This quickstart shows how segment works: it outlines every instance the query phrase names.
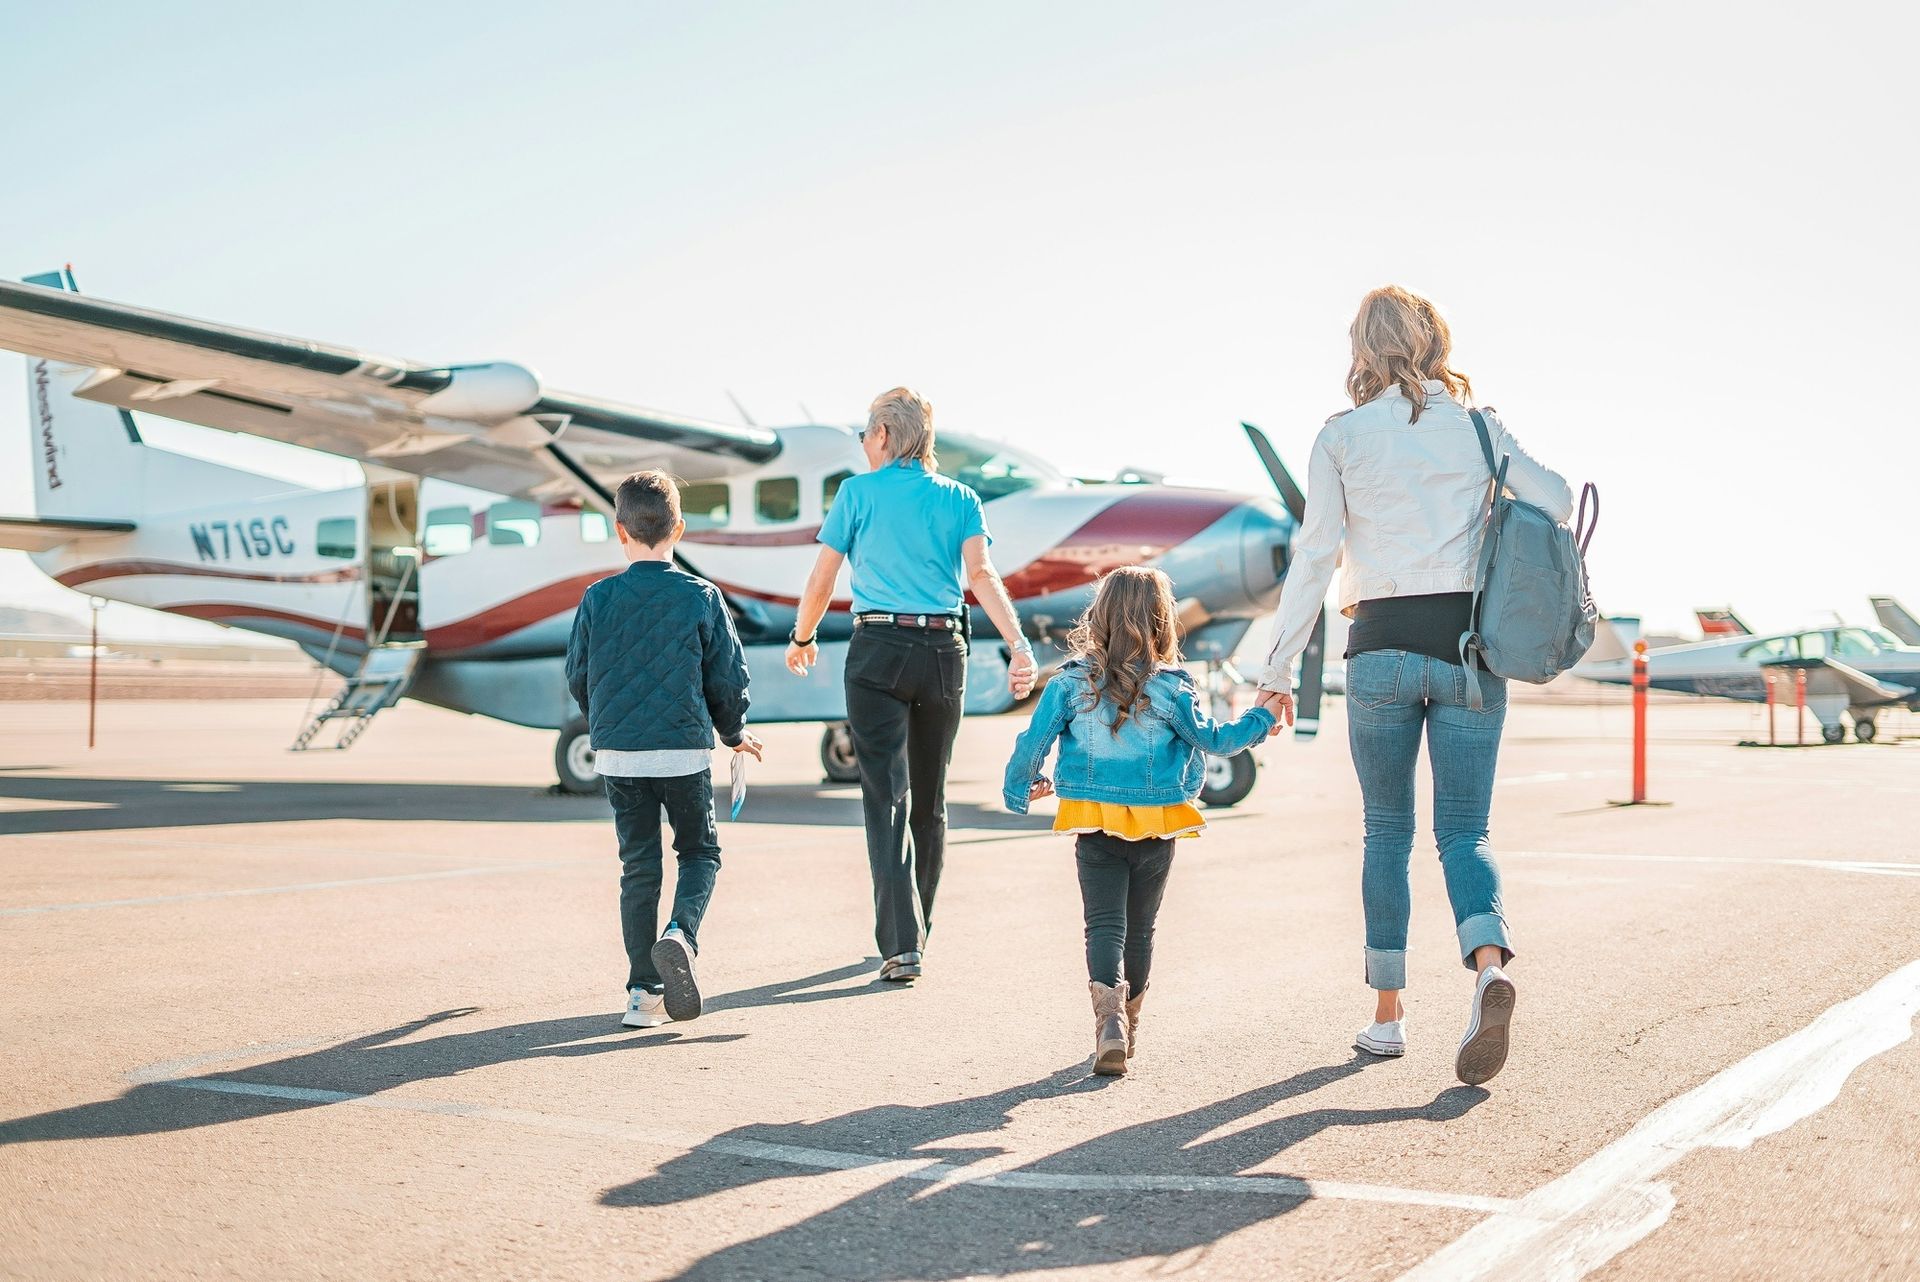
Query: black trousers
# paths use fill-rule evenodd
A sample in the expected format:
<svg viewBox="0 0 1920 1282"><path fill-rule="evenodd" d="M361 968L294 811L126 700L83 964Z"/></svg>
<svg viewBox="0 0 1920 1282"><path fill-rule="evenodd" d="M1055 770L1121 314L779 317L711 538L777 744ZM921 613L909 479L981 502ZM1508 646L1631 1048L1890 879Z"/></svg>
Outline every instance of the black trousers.
<svg viewBox="0 0 1920 1282"><path fill-rule="evenodd" d="M1076 859L1083 902L1087 962L1090 980L1107 985L1117 984L1124 973L1132 997L1146 992L1151 965L1155 925L1174 853L1174 840L1159 838L1129 841L1103 833L1082 833L1076 841Z"/></svg>
<svg viewBox="0 0 1920 1282"><path fill-rule="evenodd" d="M650 956L659 935L658 908L663 879L661 825L663 807L672 830L678 868L669 923L678 925L697 950L699 928L710 899L720 865L710 773L704 769L694 775L654 778L605 777L606 791L612 804L622 866L619 897L623 939L630 965L627 989L643 988L656 993L663 991L663 982Z"/></svg>
<svg viewBox="0 0 1920 1282"><path fill-rule="evenodd" d="M943 864L946 829L945 784L955 738L963 712L967 644L957 633L863 624L856 630L847 654L845 675L848 716L861 779L865 829L874 893L877 944L883 958L923 949Z"/></svg>

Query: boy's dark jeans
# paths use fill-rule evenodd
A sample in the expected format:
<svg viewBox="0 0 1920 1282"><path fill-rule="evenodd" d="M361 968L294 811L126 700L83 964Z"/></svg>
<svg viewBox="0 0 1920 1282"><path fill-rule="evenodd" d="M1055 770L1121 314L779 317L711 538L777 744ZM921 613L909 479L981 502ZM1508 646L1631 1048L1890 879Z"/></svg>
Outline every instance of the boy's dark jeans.
<svg viewBox="0 0 1920 1282"><path fill-rule="evenodd" d="M876 941L883 958L923 949L943 864L946 833L945 780L963 710L967 659L966 641L950 632L865 624L856 630L846 658L845 687L849 722L860 773L866 838L874 891Z"/></svg>
<svg viewBox="0 0 1920 1282"><path fill-rule="evenodd" d="M651 949L659 936L658 910L662 879L661 811L664 806L679 864L670 919L696 948L698 931L721 864L715 824L710 770L689 775L658 778L604 777L613 810L621 860L620 907L623 937L630 964L627 989L644 988L653 993L663 992L663 982L651 959Z"/></svg>
<svg viewBox="0 0 1920 1282"><path fill-rule="evenodd" d="M1076 858L1083 903L1088 971L1091 981L1109 986L1118 983L1124 973L1131 998L1146 992L1150 970L1155 923L1174 853L1174 840L1162 838L1129 841L1103 833L1082 833L1076 842Z"/></svg>

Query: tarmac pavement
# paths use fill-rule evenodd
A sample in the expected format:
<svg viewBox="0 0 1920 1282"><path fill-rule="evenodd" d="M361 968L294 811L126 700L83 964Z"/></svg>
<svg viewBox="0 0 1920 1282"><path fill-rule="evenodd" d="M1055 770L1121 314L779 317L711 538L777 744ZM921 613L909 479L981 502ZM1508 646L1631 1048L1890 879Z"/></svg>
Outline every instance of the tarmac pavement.
<svg viewBox="0 0 1920 1282"><path fill-rule="evenodd" d="M1319 742L1269 744L1255 794L1180 849L1163 913L1139 1056L1125 1080L1095 1079L1071 843L999 807L999 776L1019 718L965 723L950 785L952 840L925 980L910 988L877 985L857 792L819 784L816 726L771 727L741 822L721 824L725 864L702 940L703 1018L638 1033L617 1027L624 967L614 902L617 861L604 802L547 795L551 736L410 705L385 715L350 753L287 756L299 701L103 704L98 749L86 751L83 704L0 704L0 1275L37 1278L438 1277L953 1279L985 1275L1236 1278L1902 1278L1920 1275L1920 1047L1910 1036L1920 997L1920 743L1773 751L1734 747L1757 728L1751 710L1708 702L1657 706L1652 789L1670 808L1612 809L1628 784L1624 706L1514 705L1493 821L1519 953L1514 1057L1484 1089L1451 1076L1469 993L1430 842L1416 851L1407 1057L1377 1062L1350 1049L1372 1005L1361 977L1358 804L1337 700Z"/></svg>

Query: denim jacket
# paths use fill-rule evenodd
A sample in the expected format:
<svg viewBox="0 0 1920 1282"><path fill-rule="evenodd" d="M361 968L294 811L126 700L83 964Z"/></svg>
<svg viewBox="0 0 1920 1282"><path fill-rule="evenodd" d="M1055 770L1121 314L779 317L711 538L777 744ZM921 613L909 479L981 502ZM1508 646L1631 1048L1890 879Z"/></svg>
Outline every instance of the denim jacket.
<svg viewBox="0 0 1920 1282"><path fill-rule="evenodd" d="M1031 784L1039 777L1057 738L1060 746L1053 785L1063 799L1138 805L1172 805L1193 800L1201 792L1207 755L1231 756L1262 742L1278 722L1267 709L1252 709L1229 723L1217 722L1201 709L1199 689L1185 669L1163 668L1146 682L1149 703L1113 733L1114 704L1103 700L1088 708L1093 691L1085 662L1076 659L1066 664L1044 689L1027 728L1018 738L1004 776L1004 804L1012 813L1027 814Z"/></svg>

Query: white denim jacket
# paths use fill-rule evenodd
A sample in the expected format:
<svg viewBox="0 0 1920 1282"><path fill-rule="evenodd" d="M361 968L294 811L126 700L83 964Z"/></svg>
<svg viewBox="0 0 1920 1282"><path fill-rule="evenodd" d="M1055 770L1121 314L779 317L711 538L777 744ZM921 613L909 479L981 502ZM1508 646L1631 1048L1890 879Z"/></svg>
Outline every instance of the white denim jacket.
<svg viewBox="0 0 1920 1282"><path fill-rule="evenodd" d="M1305 648L1337 563L1343 568L1339 607L1348 616L1361 600L1473 590L1491 478L1471 418L1438 380L1423 383L1428 401L1417 422L1411 422L1411 404L1397 386L1358 407L1329 419L1317 438L1309 463L1306 516L1294 539L1267 666L1260 680L1261 689L1292 690L1292 664ZM1491 410L1484 410L1496 457L1511 454L1507 485L1513 494L1566 522L1573 514L1573 495L1567 481L1526 454Z"/></svg>

